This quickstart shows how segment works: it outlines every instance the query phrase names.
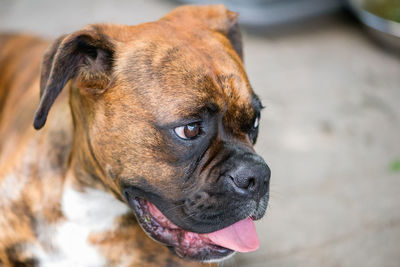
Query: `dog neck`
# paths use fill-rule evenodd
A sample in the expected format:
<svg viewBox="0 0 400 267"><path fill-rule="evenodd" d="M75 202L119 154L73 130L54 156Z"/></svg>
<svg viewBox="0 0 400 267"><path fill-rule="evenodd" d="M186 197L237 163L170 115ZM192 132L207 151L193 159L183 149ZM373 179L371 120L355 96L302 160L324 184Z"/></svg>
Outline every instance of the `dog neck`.
<svg viewBox="0 0 400 267"><path fill-rule="evenodd" d="M80 89L70 85L70 105L72 116L74 123L73 129L74 133L73 147L70 158L71 158L70 169L72 170L75 188L90 188L100 190L111 193L119 200L123 200L122 194L119 191L118 185L115 184L111 179L107 179L106 166L101 166L95 155L89 134L90 130L89 128L91 124L90 117L85 114L91 114L90 107L90 99L87 98L80 93Z"/></svg>
<svg viewBox="0 0 400 267"><path fill-rule="evenodd" d="M62 211L67 220L68 221L77 223L91 227L93 231L103 231L108 230L112 227L114 219L130 211L129 207L124 203L117 199L111 194L101 189L97 189L92 187L82 187L81 184L77 184L73 173L69 172L65 181L61 205L62 207ZM85 206L81 204L85 202Z"/></svg>
<svg viewBox="0 0 400 267"><path fill-rule="evenodd" d="M130 212L129 207L105 191L89 187L77 187L76 180L72 171L68 171L64 184L61 202L61 210L64 218L50 227L52 234L51 244L52 250L44 250L39 247L35 250L42 266L71 266L76 263L76 259L80 259L80 266L106 266L107 260L95 244L91 240L98 233L104 233L111 232L118 228L118 219ZM46 236L45 232L42 236Z"/></svg>
<svg viewBox="0 0 400 267"><path fill-rule="evenodd" d="M80 156L74 155L71 165L70 170L71 174L67 178L68 182L72 184L77 190L95 190L102 191L110 195L115 199L123 203L123 198L114 184L107 183L104 178L102 169L96 166L96 162L93 158L89 158L84 154L80 154Z"/></svg>

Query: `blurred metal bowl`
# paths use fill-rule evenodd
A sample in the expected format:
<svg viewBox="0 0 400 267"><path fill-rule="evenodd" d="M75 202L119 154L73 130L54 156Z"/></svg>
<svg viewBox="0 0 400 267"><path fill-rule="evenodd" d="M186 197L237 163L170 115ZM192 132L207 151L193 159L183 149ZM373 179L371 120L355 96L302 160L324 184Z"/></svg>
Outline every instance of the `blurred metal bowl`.
<svg viewBox="0 0 400 267"><path fill-rule="evenodd" d="M350 8L363 24L364 24L368 27L369 31L372 35L376 39L382 44L395 50L395 52L400 53L400 23L396 21L387 19L374 14L366 10L365 5L366 0L349 0L348 3Z"/></svg>

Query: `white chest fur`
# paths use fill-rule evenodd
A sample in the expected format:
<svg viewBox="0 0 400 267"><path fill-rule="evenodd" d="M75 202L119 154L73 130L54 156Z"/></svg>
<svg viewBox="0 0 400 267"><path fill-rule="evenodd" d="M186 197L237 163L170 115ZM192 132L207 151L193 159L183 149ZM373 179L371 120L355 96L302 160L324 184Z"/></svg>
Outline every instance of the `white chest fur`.
<svg viewBox="0 0 400 267"><path fill-rule="evenodd" d="M128 206L118 200L112 195L103 191L87 188L84 192L80 192L70 187L65 187L64 194L62 200L62 210L67 220L53 227L52 235L45 234L52 240L52 245L54 248L54 253L46 253L42 250L38 253L40 266L47 267L68 267L72 266L77 267L96 267L105 265L105 260L99 252L88 242L88 238L91 233L110 230L114 228L114 222L116 218L130 211Z"/></svg>

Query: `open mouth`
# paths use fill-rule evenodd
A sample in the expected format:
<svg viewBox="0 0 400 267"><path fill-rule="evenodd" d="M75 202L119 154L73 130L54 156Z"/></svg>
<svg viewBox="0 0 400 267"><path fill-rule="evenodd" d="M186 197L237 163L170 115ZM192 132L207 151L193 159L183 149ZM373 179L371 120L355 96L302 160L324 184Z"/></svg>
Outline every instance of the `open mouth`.
<svg viewBox="0 0 400 267"><path fill-rule="evenodd" d="M223 229L211 233L203 234L196 233L184 230L173 223L161 213L153 203L141 198L132 198L130 203L134 210L140 225L149 236L155 240L164 244L174 250L179 256L196 260L205 261L218 261L232 254L236 251L243 252L255 251L259 246L259 241L255 229L254 223L251 218L247 218Z"/></svg>

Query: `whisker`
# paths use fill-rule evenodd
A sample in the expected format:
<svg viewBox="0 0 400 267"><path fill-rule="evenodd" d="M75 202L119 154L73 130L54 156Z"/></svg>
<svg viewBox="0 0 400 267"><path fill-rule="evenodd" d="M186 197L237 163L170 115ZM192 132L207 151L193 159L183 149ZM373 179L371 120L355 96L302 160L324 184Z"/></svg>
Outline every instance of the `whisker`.
<svg viewBox="0 0 400 267"><path fill-rule="evenodd" d="M169 212L173 210L181 207L185 205L184 203L182 204L180 204L170 208L165 211L165 213Z"/></svg>
<svg viewBox="0 0 400 267"><path fill-rule="evenodd" d="M191 217L196 215L196 213L191 213L193 214L190 214L183 219L187 219Z"/></svg>

